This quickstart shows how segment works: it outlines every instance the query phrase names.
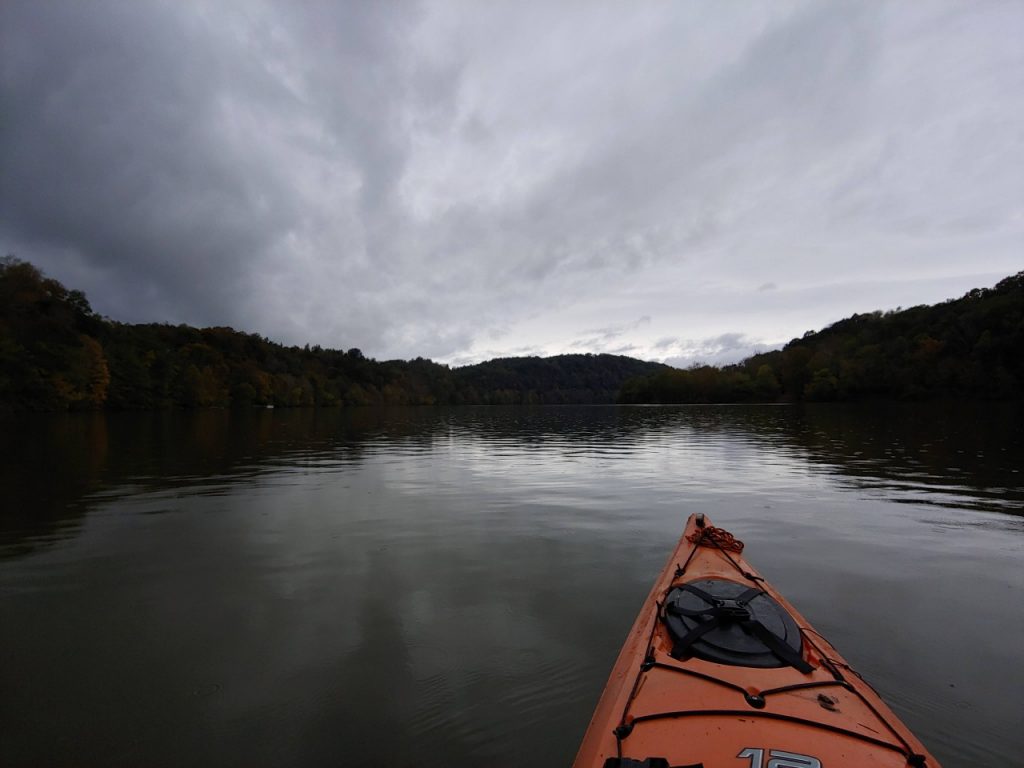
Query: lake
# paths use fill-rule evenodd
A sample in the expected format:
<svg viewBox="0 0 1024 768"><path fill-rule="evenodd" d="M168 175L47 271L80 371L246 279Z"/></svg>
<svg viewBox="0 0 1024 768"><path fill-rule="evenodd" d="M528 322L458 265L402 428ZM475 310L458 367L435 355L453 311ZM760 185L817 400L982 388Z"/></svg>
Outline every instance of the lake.
<svg viewBox="0 0 1024 768"><path fill-rule="evenodd" d="M699 510L746 542L749 559L869 680L945 766L1021 765L1024 731L1024 412L1015 405L969 406L772 406L445 408L214 411L5 417L0 423L0 489L0 765L569 766L623 639L690 514Z"/></svg>

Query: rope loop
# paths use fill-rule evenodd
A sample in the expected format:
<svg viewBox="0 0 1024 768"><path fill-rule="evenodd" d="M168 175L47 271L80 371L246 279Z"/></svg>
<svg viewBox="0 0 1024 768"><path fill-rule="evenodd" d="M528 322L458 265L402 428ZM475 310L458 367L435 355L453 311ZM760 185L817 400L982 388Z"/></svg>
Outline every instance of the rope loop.
<svg viewBox="0 0 1024 768"><path fill-rule="evenodd" d="M713 526L706 526L687 536L687 540L696 545L711 546L716 546L721 549L739 554L744 550L744 543L734 537L732 533L724 529Z"/></svg>

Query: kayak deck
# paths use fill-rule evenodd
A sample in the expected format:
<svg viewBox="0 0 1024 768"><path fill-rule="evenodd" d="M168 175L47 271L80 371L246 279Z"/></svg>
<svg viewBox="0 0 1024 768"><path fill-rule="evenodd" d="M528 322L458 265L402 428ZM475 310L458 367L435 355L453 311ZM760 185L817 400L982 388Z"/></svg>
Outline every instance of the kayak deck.
<svg viewBox="0 0 1024 768"><path fill-rule="evenodd" d="M700 515L692 515L677 547L644 604L617 659L577 755L575 768L719 768L835 768L839 766L910 766L914 768L939 768L936 760L830 644L742 558L742 544ZM758 667L730 659L731 651L702 641L717 635L749 645L764 645L760 656L749 656ZM717 599L703 588L726 587L729 599ZM763 607L756 616L750 606L757 598ZM791 625L790 637L779 640Z"/></svg>

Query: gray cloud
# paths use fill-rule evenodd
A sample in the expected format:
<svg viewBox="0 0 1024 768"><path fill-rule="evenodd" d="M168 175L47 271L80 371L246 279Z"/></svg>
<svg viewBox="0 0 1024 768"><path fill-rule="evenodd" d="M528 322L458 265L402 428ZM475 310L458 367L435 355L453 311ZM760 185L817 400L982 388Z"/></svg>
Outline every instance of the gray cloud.
<svg viewBox="0 0 1024 768"><path fill-rule="evenodd" d="M616 351L672 361L727 361L744 350L774 345L857 311L940 300L1019 270L1024 230L1024 151L1016 128L1024 114L1024 6L1005 3L769 2L731 6L708 2L627 8L619 4L281 3L270 2L57 4L12 0L0 6L0 245L87 292L97 309L119 319L232 325L293 343L357 346L378 357L425 355L457 363L519 352Z"/></svg>
<svg viewBox="0 0 1024 768"><path fill-rule="evenodd" d="M615 347L610 346L613 341L619 340L624 336L652 323L650 316L644 315L634 321L618 325L581 331L582 336L569 344L569 348L574 351L605 352L616 354L627 354L622 349L634 349L635 345L619 345Z"/></svg>
<svg viewBox="0 0 1024 768"><path fill-rule="evenodd" d="M697 339L675 339L671 345L661 347L664 355L662 361L676 367L685 368L695 365L709 364L719 366L736 363L755 354L767 351L778 346L765 343L741 333L724 333L713 338Z"/></svg>

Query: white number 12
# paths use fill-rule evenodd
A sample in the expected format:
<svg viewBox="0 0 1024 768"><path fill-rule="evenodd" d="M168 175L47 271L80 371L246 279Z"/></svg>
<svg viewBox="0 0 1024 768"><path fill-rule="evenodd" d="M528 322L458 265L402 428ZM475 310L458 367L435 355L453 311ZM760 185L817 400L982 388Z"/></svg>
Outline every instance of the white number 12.
<svg viewBox="0 0 1024 768"><path fill-rule="evenodd" d="M765 750L758 748L745 748L736 757L741 758L749 758L751 768L822 768L821 762L815 757L773 749L768 752L768 763L764 763Z"/></svg>

